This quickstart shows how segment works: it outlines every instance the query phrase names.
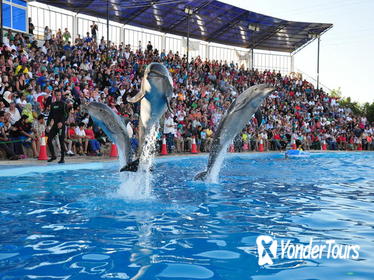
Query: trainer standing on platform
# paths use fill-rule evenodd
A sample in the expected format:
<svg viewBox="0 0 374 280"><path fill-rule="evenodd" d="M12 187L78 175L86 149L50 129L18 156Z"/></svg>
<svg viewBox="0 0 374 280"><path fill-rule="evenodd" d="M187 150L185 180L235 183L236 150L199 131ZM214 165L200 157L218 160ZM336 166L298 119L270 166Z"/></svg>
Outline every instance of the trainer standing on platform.
<svg viewBox="0 0 374 280"><path fill-rule="evenodd" d="M48 117L47 124L47 131L49 128L48 139L47 143L51 154L51 158L47 161L50 162L57 159L52 142L54 138L58 135L61 149L61 160L57 163L64 163L65 149L64 143L65 133L65 123L67 119L68 115L67 105L62 100L62 94L58 91L55 96L57 100L51 104L51 109Z"/></svg>

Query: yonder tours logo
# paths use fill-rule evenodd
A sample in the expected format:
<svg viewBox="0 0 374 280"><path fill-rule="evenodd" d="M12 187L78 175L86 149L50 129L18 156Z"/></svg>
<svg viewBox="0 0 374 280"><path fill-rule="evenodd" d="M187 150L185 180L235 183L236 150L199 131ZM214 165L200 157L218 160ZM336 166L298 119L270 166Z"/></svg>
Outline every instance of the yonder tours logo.
<svg viewBox="0 0 374 280"><path fill-rule="evenodd" d="M280 242L270 236L262 235L257 237L256 241L258 254L258 264L262 266L266 264L272 265L274 259L321 259L324 257L328 259L350 259L357 260L359 256L360 245L337 244L335 240L330 240L322 241L317 243L311 238L308 244L293 243L292 240L280 240ZM277 248L279 244L281 248ZM280 252L277 250L280 249Z"/></svg>

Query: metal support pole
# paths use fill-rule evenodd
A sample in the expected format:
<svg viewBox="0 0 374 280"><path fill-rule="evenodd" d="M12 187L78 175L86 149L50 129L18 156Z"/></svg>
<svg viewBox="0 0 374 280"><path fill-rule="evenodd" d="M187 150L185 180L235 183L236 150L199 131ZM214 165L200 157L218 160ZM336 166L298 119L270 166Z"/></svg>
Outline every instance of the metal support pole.
<svg viewBox="0 0 374 280"><path fill-rule="evenodd" d="M0 0L0 14L1 12L0 16L1 14L0 25L0 42L2 45L3 41L3 0Z"/></svg>
<svg viewBox="0 0 374 280"><path fill-rule="evenodd" d="M246 67L249 71L251 68L251 50L248 50L247 61L246 60L247 65L246 63L247 67Z"/></svg>
<svg viewBox="0 0 374 280"><path fill-rule="evenodd" d="M78 23L77 14L76 14L72 16L72 29L73 27L72 32L72 36L71 41L72 45L74 44L76 37L77 39L77 34L79 34L78 31Z"/></svg>
<svg viewBox="0 0 374 280"><path fill-rule="evenodd" d="M319 89L319 69L320 53L320 35L318 35L318 43L317 58L317 89Z"/></svg>
<svg viewBox="0 0 374 280"><path fill-rule="evenodd" d="M164 51L164 49L166 54L167 54L166 47L166 34L165 32L162 36L161 47L161 51Z"/></svg>
<svg viewBox="0 0 374 280"><path fill-rule="evenodd" d="M110 46L109 35L109 0L107 0L107 45L108 51Z"/></svg>
<svg viewBox="0 0 374 280"><path fill-rule="evenodd" d="M289 72L294 72L295 71L294 64L295 63L294 59L294 55L290 55L291 63L290 61L291 65L291 70L290 68L291 71Z"/></svg>
<svg viewBox="0 0 374 280"><path fill-rule="evenodd" d="M123 45L126 45L125 41L126 39L126 30L124 24L123 26L122 35L123 33L122 37L123 35L122 41Z"/></svg>
<svg viewBox="0 0 374 280"><path fill-rule="evenodd" d="M254 50L252 46L251 51L251 64L252 68L251 66L253 72L254 70Z"/></svg>
<svg viewBox="0 0 374 280"><path fill-rule="evenodd" d="M187 19L187 66L189 62L189 44L190 28L189 24L190 22L190 15L188 12Z"/></svg>

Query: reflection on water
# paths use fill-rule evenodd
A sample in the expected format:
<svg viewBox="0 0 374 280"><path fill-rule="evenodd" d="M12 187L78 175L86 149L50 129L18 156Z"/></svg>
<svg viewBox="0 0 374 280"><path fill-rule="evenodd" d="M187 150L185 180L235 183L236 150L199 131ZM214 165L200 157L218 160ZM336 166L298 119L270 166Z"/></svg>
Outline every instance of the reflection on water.
<svg viewBox="0 0 374 280"><path fill-rule="evenodd" d="M373 279L373 216L374 154L346 153L335 155L313 155L309 158L296 160L286 160L280 155L252 155L228 156L220 176L220 184L209 184L193 181L193 176L206 166L206 158L183 158L175 160L162 160L156 163L153 181L153 199L129 200L118 197L117 192L120 182L116 165L108 164L102 169L91 170L87 169L61 171L53 173L37 173L17 177L17 186L13 185L16 177L2 177L0 205L0 279L20 279L27 274L26 279L327 279ZM256 239L260 235L273 235L279 240L290 239L295 243L308 243L310 238L317 240L335 239L341 244L357 244L361 246L359 260L337 260L323 258L319 260L298 260L276 259L273 266L258 266Z"/></svg>

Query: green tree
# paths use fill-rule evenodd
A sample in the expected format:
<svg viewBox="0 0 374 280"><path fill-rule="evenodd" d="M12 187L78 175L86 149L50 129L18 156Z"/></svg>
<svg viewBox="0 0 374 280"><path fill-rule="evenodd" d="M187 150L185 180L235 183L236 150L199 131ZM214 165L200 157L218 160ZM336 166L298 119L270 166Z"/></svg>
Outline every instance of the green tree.
<svg viewBox="0 0 374 280"><path fill-rule="evenodd" d="M341 87L339 87L336 89L331 90L329 95L332 97L337 98L341 98L342 96Z"/></svg>
<svg viewBox="0 0 374 280"><path fill-rule="evenodd" d="M365 115L364 112L364 107L360 104L357 102L353 102L350 97L346 97L348 98L341 98L339 102L340 106L351 109L354 115Z"/></svg>
<svg viewBox="0 0 374 280"><path fill-rule="evenodd" d="M364 114L369 122L374 122L374 102L370 104L368 102L364 104L363 108Z"/></svg>
<svg viewBox="0 0 374 280"><path fill-rule="evenodd" d="M369 122L374 122L374 102L370 103L361 104L355 101L352 101L350 97L344 97L342 96L342 92L340 87L337 88L330 91L329 95L330 97L334 97L339 99L339 105L345 108L350 108L352 111L354 115L363 116L365 116Z"/></svg>

